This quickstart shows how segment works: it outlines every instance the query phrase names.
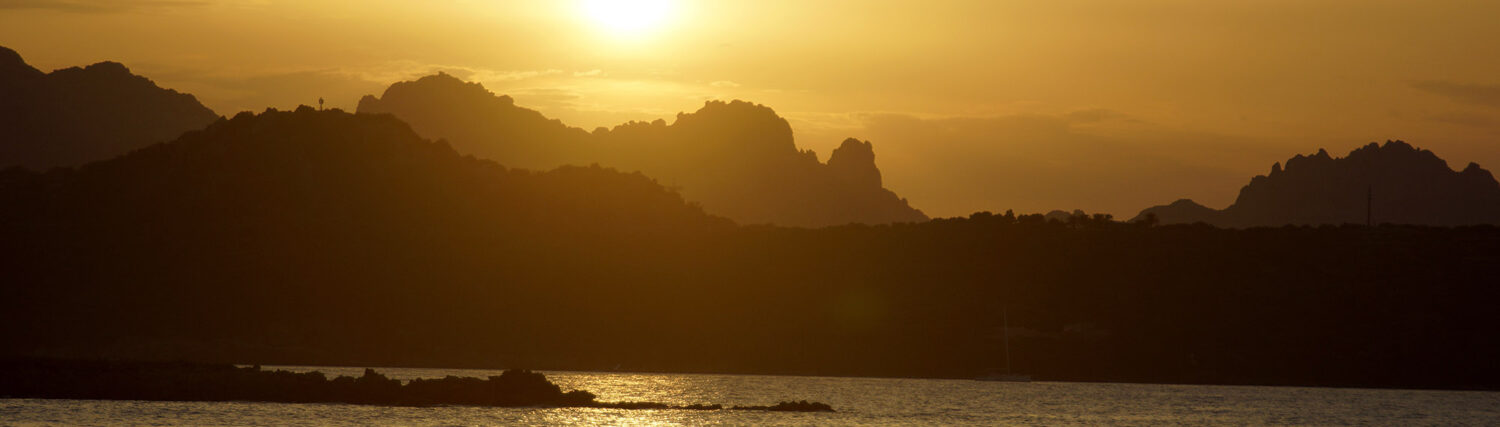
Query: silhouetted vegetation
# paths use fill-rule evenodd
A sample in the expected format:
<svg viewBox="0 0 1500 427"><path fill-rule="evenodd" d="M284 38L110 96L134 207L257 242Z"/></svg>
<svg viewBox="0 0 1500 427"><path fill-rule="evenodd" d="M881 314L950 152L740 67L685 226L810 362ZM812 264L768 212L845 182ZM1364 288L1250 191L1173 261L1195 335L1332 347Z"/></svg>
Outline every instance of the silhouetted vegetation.
<svg viewBox="0 0 1500 427"><path fill-rule="evenodd" d="M1203 225L1152 226L1151 221L1119 222L1105 215L1058 217L989 213L910 224L803 229L762 226L738 227L706 213L644 176L588 166L533 173L459 155L442 142L427 142L391 116L302 110L245 114L117 159L45 173L11 170L0 174L0 270L6 273L0 296L0 351L19 355L317 365L507 367L972 378L1001 364L1001 308L1009 312L1013 368L1041 380L1063 380L1493 388L1500 384L1500 321L1490 313L1500 291L1500 231L1493 227L1339 226L1221 229Z"/></svg>
<svg viewBox="0 0 1500 427"><path fill-rule="evenodd" d="M0 361L0 397L13 398L185 401L243 401L301 403L338 403L399 406L460 405L502 407L587 407L629 409L663 409L718 410L724 406L716 404L669 405L655 402L599 402L592 393L581 390L563 391L542 374L525 370L506 370L501 375L484 378L448 376L440 379L413 379L404 384L367 368L361 377L340 376L332 379L317 371L302 373L262 370L259 366L237 367L231 365L172 362L146 362L10 359ZM798 401L766 406L733 406L734 410L817 412L833 411L829 405L816 402Z"/></svg>

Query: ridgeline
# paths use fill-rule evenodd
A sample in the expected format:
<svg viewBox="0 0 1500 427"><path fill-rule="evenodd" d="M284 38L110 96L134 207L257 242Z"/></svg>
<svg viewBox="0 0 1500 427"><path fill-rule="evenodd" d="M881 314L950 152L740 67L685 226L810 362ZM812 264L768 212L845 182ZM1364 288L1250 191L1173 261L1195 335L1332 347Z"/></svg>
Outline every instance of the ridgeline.
<svg viewBox="0 0 1500 427"><path fill-rule="evenodd" d="M1334 226L1235 229L1113 221L1108 217L989 214L908 224L807 229L735 225L708 214L645 176L589 166L534 173L460 155L441 142L426 141L393 117L301 108L293 112L246 113L117 159L43 173L10 170L0 180L0 268L8 277L0 292L0 337L7 355L303 365L493 367L498 364L546 369L891 376L970 378L1002 363L1002 309L1008 311L1014 368L1044 380L1474 388L1500 388L1500 342L1491 306L1500 294L1500 230L1494 227Z"/></svg>
<svg viewBox="0 0 1500 427"><path fill-rule="evenodd" d="M1417 148L1402 141L1388 141L1383 145L1372 143L1352 151L1344 157L1334 158L1325 149L1308 156L1298 155L1288 160L1284 169L1281 163L1273 164L1268 175L1255 176L1241 191L1233 205L1221 210L1208 208L1187 199L1143 210L1136 219L1152 215L1164 224L1203 222L1222 227L1382 223L1440 226L1500 224L1500 185L1489 171L1472 162L1460 171L1455 171L1433 152Z"/></svg>
<svg viewBox="0 0 1500 427"><path fill-rule="evenodd" d="M973 378L1002 364L1006 335L1016 370L1043 380L1470 388L1500 388L1500 319L1492 315L1500 284L1500 230L1492 226L1295 226L1231 229L1061 213L1049 216L979 213L964 218L811 229L736 225L647 176L595 165L532 171L466 155L442 140L427 140L395 116L302 109L241 114L112 159L42 172L17 168L0 171L0 342L1 356L317 365L473 367L524 366L551 369ZM733 138L682 152L719 160L691 164L718 178L758 176L754 189L784 196L773 204L742 197L743 206L823 224L857 213L825 210L873 203L912 221L920 214L882 188L870 143L848 140L824 163L794 147L784 121L762 105L715 102L674 122L636 123L587 134L599 141L657 143L669 152L716 134ZM1340 160L1315 156L1252 182L1244 200L1347 200L1284 188L1325 181L1336 193L1363 195L1357 177L1386 160L1438 172L1436 157L1399 143ZM1396 191L1375 184L1376 201L1407 191L1464 206L1475 198L1418 186ZM1455 183L1496 186L1477 165L1458 173L1442 167ZM768 159L769 170L715 162ZM1398 211L1376 204L1377 216Z"/></svg>
<svg viewBox="0 0 1500 427"><path fill-rule="evenodd" d="M55 167L69 167L113 157L156 143L170 140L187 131L200 129L220 117L199 102L194 96L159 87L151 80L134 74L122 64L115 62L102 62L82 67L72 67L45 73L28 65L16 51L0 46L0 170L16 166L40 170Z"/></svg>

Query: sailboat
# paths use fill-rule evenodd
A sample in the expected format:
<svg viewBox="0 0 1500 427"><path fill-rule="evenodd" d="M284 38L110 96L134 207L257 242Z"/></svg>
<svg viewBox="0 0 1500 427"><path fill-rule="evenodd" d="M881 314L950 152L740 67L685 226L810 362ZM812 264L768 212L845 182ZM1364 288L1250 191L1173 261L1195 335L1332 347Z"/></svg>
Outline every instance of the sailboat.
<svg viewBox="0 0 1500 427"><path fill-rule="evenodd" d="M985 375L979 376L973 379L980 381L1028 382L1031 382L1031 376L1023 374L1016 374L1012 372L1009 347L1008 311L1002 307L1004 344L1005 368L1004 372L991 372Z"/></svg>

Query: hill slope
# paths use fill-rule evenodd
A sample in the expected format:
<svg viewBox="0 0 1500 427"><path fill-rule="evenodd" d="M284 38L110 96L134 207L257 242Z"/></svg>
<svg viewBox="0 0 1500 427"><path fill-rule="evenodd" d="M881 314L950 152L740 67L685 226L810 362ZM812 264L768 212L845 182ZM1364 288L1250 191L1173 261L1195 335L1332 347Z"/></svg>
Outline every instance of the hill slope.
<svg viewBox="0 0 1500 427"><path fill-rule="evenodd" d="M303 337L380 354L379 341L395 338L425 340L402 335L420 325L466 325L475 312L451 309L459 300L488 301L487 307L503 310L529 306L525 294L579 281L572 276L607 270L627 253L651 254L658 245L680 245L683 239L734 227L728 220L707 215L645 176L595 167L567 167L541 173L514 169L460 155L444 144L422 140L405 124L391 117L302 109L292 112L245 113L115 159L40 174L13 168L0 175L0 228L0 271L6 271L6 285L0 288L0 320L27 327L8 330L5 339L23 348L57 348L79 343L146 358L175 347L148 344L205 339L265 343L265 337L297 346Z"/></svg>
<svg viewBox="0 0 1500 427"><path fill-rule="evenodd" d="M0 168L15 166L39 169L61 166L74 166L119 155L152 143L169 140L188 130L199 129L217 119L218 115L202 105L191 95L161 88L150 80L133 74L120 63L103 62L83 67L75 67L44 73L26 64L16 52L0 46L0 137Z"/></svg>

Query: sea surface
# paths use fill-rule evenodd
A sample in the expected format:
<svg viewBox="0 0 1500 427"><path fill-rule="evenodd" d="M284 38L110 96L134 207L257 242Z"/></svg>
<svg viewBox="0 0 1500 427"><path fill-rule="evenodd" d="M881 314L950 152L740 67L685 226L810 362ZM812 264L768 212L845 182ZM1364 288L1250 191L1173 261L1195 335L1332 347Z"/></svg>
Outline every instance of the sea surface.
<svg viewBox="0 0 1500 427"><path fill-rule="evenodd" d="M785 413L750 411L632 410L563 408L389 407L338 404L290 404L246 402L178 402L0 399L0 425L138 425L171 426L247 425L421 425L428 426L529 425L1037 425L1500 425L1500 392L1404 390L1041 382L1015 383L954 380L595 372L545 372L548 378L565 390L582 389L595 393L601 401L651 401L675 404L705 403L770 405L782 400L812 400L832 404L836 413ZM499 375L500 371L444 369L376 368L393 379L438 378L449 375L481 377ZM323 372L330 375L360 376L364 368L280 366L262 369Z"/></svg>

